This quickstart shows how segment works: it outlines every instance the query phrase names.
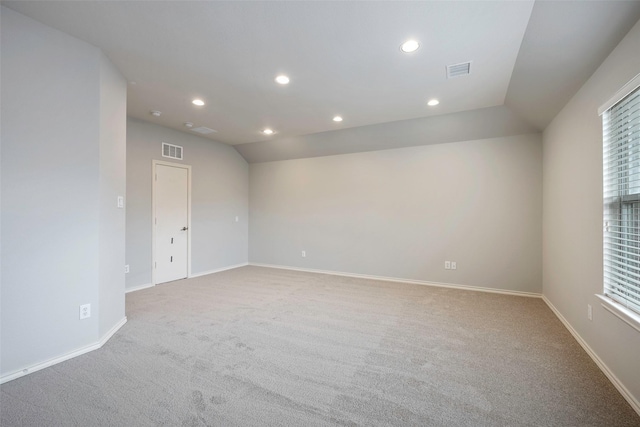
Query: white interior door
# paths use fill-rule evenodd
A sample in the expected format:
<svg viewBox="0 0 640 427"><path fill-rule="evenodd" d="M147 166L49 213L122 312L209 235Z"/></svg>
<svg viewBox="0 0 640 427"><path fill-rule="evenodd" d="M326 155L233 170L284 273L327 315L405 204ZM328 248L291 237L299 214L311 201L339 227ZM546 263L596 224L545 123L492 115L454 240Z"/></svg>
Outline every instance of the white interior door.
<svg viewBox="0 0 640 427"><path fill-rule="evenodd" d="M189 169L178 165L174 166L163 164L155 164L155 173L154 197L155 205L155 249L154 253L155 283L163 283L188 277L189 233L188 229L189 223Z"/></svg>

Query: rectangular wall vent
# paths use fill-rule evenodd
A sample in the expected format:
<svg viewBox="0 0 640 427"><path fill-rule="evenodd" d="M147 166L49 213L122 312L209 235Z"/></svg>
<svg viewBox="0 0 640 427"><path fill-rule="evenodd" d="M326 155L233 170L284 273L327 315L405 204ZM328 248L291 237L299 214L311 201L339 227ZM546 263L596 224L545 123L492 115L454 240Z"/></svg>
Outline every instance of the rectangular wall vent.
<svg viewBox="0 0 640 427"><path fill-rule="evenodd" d="M448 78L458 77L468 75L470 74L471 62L465 62L463 63L449 65L446 67L447 77Z"/></svg>
<svg viewBox="0 0 640 427"><path fill-rule="evenodd" d="M183 147L166 143L162 142L162 156L168 158L176 159L179 160L183 160Z"/></svg>
<svg viewBox="0 0 640 427"><path fill-rule="evenodd" d="M215 130L203 126L199 127L191 129L193 131L202 134L207 134L217 132L216 130Z"/></svg>

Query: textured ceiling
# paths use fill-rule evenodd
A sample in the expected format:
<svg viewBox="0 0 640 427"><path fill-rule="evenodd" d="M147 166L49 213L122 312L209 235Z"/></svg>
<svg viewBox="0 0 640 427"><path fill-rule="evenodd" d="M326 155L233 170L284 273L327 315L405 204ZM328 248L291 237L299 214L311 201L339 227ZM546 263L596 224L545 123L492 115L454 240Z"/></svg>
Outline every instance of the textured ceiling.
<svg viewBox="0 0 640 427"><path fill-rule="evenodd" d="M131 83L128 88L128 115L188 132L184 121L218 130L206 138L234 145L247 157L271 147L293 147L279 158L313 155L312 143L320 132L335 138L337 130L401 121L407 123L443 122L436 117L477 112L474 117L514 116L518 124L512 128L542 130L640 17L640 1L552 1L298 2L215 2L147 1L19 2L1 3L24 14L100 47ZM332 154L398 146L398 141L347 144L333 149ZM447 80L445 66L472 60L472 75ZM398 48L408 38L420 40L420 50L404 55ZM283 72L292 79L288 86L277 85L273 78ZM190 101L197 96L207 101L205 107L194 107ZM426 100L438 97L440 105L428 108ZM270 137L260 133L266 126L277 131ZM337 113L345 118L340 124L331 120ZM151 109L163 112L159 118L149 115ZM496 118L496 128L503 129L502 119ZM275 158L269 153L254 159ZM488 116L487 111L509 111ZM503 105L503 110L486 110ZM450 123L462 123L449 117ZM349 140L338 136L335 141Z"/></svg>

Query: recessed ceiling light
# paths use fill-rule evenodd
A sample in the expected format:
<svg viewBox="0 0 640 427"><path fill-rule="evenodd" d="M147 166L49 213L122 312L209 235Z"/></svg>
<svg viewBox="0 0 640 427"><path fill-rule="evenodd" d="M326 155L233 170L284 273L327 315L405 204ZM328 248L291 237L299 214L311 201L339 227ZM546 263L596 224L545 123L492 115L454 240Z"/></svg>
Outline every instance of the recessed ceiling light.
<svg viewBox="0 0 640 427"><path fill-rule="evenodd" d="M153 116L158 117L162 114L161 112L156 110L152 110L151 112L150 110L150 114Z"/></svg>
<svg viewBox="0 0 640 427"><path fill-rule="evenodd" d="M405 53L410 53L416 51L420 46L420 44L415 40L409 40L405 42L400 46L401 51Z"/></svg>
<svg viewBox="0 0 640 427"><path fill-rule="evenodd" d="M290 81L289 77L285 75L280 75L275 78L275 80L276 82L283 85L288 84Z"/></svg>
<svg viewBox="0 0 640 427"><path fill-rule="evenodd" d="M193 127L193 123L191 122L186 122L185 121L184 126L188 128L192 128Z"/></svg>
<svg viewBox="0 0 640 427"><path fill-rule="evenodd" d="M439 100L435 99L430 99L432 100L429 100L427 104L430 106L435 106L439 104Z"/></svg>
<svg viewBox="0 0 640 427"><path fill-rule="evenodd" d="M340 116L336 116L332 119L334 120L332 121L339 122L343 121L343 118Z"/></svg>
<svg viewBox="0 0 640 427"><path fill-rule="evenodd" d="M267 128L262 131L265 135L271 135L275 132L271 129Z"/></svg>
<svg viewBox="0 0 640 427"><path fill-rule="evenodd" d="M191 102L195 105L198 106L204 106L205 104L205 102L203 100L199 99L195 99Z"/></svg>

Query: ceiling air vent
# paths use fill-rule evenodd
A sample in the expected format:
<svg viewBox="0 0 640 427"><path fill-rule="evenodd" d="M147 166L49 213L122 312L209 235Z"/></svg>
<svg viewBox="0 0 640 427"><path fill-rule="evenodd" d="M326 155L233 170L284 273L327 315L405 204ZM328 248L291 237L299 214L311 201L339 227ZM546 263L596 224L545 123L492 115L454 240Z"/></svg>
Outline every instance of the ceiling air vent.
<svg viewBox="0 0 640 427"><path fill-rule="evenodd" d="M203 134L208 134L213 133L218 131L202 126L201 127L193 128L191 130L198 133Z"/></svg>
<svg viewBox="0 0 640 427"><path fill-rule="evenodd" d="M176 159L179 160L183 160L183 147L170 144L166 143L162 143L162 156L168 158Z"/></svg>
<svg viewBox="0 0 640 427"><path fill-rule="evenodd" d="M446 68L447 74L447 78L450 78L462 76L469 75L470 73L471 62L466 62L462 63L449 65Z"/></svg>

